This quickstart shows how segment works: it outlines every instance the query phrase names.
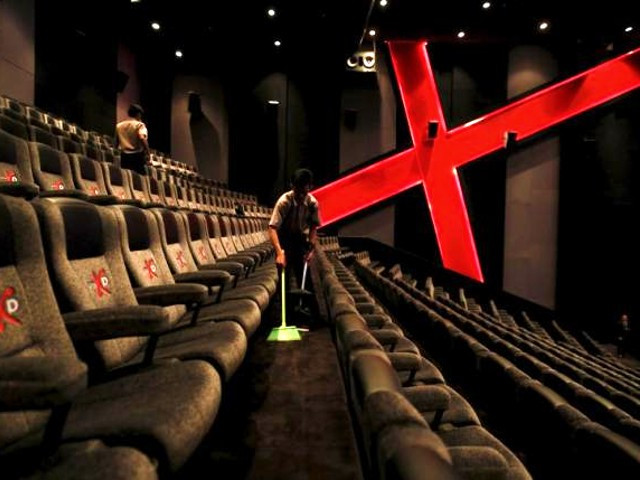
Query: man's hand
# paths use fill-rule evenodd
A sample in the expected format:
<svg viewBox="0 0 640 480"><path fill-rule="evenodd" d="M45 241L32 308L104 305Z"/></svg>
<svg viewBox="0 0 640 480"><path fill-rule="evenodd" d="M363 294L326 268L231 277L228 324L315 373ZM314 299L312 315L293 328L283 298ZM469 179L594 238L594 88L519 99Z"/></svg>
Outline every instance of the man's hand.
<svg viewBox="0 0 640 480"><path fill-rule="evenodd" d="M286 259L285 252L284 250L280 250L276 255L276 266L284 268L286 265Z"/></svg>

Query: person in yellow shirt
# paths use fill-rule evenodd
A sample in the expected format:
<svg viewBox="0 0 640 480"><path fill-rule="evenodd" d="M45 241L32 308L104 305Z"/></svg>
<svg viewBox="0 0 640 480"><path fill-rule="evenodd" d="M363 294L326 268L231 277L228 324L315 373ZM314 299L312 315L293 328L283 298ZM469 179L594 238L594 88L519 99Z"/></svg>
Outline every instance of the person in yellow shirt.
<svg viewBox="0 0 640 480"><path fill-rule="evenodd" d="M148 139L148 131L146 125L142 122L142 118L144 111L140 105L136 104L131 104L128 111L128 119L118 123L116 126L115 141L115 146L121 149L121 168L132 170L142 175L146 175L145 166L150 154Z"/></svg>

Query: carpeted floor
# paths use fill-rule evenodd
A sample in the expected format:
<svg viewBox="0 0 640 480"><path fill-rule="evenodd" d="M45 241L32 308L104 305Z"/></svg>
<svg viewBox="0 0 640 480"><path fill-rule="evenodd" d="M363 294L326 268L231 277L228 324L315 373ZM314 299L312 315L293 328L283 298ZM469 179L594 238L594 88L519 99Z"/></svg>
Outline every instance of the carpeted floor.
<svg viewBox="0 0 640 480"><path fill-rule="evenodd" d="M243 366L223 389L223 403L215 424L209 436L178 477L188 479L317 479L348 480L361 478L360 465L336 355L328 327L322 326L302 335L302 342L267 342L266 338L271 327L277 324L278 301L264 315L269 319L255 335Z"/></svg>

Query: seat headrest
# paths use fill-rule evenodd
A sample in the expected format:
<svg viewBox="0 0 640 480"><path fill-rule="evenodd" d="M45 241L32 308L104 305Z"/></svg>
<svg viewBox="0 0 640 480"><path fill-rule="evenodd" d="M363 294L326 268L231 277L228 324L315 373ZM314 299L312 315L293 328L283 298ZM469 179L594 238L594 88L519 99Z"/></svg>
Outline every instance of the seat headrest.
<svg viewBox="0 0 640 480"><path fill-rule="evenodd" d="M136 207L129 207L122 207L122 212L126 222L129 249L133 251L147 250L150 246L150 236L148 219L143 211Z"/></svg>
<svg viewBox="0 0 640 480"><path fill-rule="evenodd" d="M3 267L15 264L14 243L14 237L11 218L9 210L2 196L0 196L0 268Z"/></svg>
<svg viewBox="0 0 640 480"><path fill-rule="evenodd" d="M83 202L71 200L64 200L60 199L55 202L59 208L63 219L68 260L72 260L97 257L103 255L105 251L103 230L101 217L97 207L91 204Z"/></svg>

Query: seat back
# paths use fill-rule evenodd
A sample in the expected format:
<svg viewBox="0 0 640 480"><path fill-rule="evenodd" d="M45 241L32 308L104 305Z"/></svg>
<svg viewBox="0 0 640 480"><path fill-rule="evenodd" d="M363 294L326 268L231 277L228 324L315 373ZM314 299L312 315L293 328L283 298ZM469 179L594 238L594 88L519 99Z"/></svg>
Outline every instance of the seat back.
<svg viewBox="0 0 640 480"><path fill-rule="evenodd" d="M116 219L109 209L78 200L65 198L41 198L34 202L42 224L45 247L52 269L51 273L59 294L59 302L63 311L83 311L104 308L134 306L138 304L124 264ZM96 342L91 353L97 356L94 360L97 366L107 370L118 366L132 359L146 344L147 337L129 337Z"/></svg>
<svg viewBox="0 0 640 480"><path fill-rule="evenodd" d="M147 189L147 185L143 176L135 172L127 170L126 173L128 177L130 189L134 198L134 199L138 200L144 204L149 203L151 200Z"/></svg>
<svg viewBox="0 0 640 480"><path fill-rule="evenodd" d="M182 216L177 212L170 211L165 209L152 209L158 224L160 235L161 243L168 263L174 273L178 273L193 272L199 270L194 260L187 242L186 228Z"/></svg>
<svg viewBox="0 0 640 480"><path fill-rule="evenodd" d="M45 144L30 142L29 146L34 176L42 191L75 189L75 185L73 181L69 160L66 154L55 149Z"/></svg>
<svg viewBox="0 0 640 480"><path fill-rule="evenodd" d="M128 205L119 205L111 207L117 219L121 240L122 250L127 269L135 286L140 287L167 285L175 283L161 244L159 228L156 218L151 211ZM186 313L186 307L179 305L165 307L170 313L171 319L176 321Z"/></svg>
<svg viewBox="0 0 640 480"><path fill-rule="evenodd" d="M29 140L29 134L27 126L24 123L4 114L0 114L0 130L4 131L8 133L24 140Z"/></svg>
<svg viewBox="0 0 640 480"><path fill-rule="evenodd" d="M79 189L91 196L102 195L107 195L107 192L102 169L99 163L80 154L71 154L70 159L72 164L72 168L76 185Z"/></svg>
<svg viewBox="0 0 640 480"><path fill-rule="evenodd" d="M215 263L216 259L210 247L206 230L206 223L204 219L204 215L200 213L190 212L183 212L182 215L186 226L188 243L195 261L198 266Z"/></svg>
<svg viewBox="0 0 640 480"><path fill-rule="evenodd" d="M77 360L71 341L65 329L48 276L37 217L32 207L26 200L0 195L0 358L21 357L60 356ZM24 411L0 412L0 451L13 445L21 439L44 428L50 412L42 411Z"/></svg>
<svg viewBox="0 0 640 480"><path fill-rule="evenodd" d="M28 144L26 141L0 130L0 187L4 184L23 184L35 186L32 170Z"/></svg>
<svg viewBox="0 0 640 480"><path fill-rule="evenodd" d="M120 167L109 163L102 163L105 182L108 193L122 200L129 200L133 199L130 189L128 180L123 171Z"/></svg>

